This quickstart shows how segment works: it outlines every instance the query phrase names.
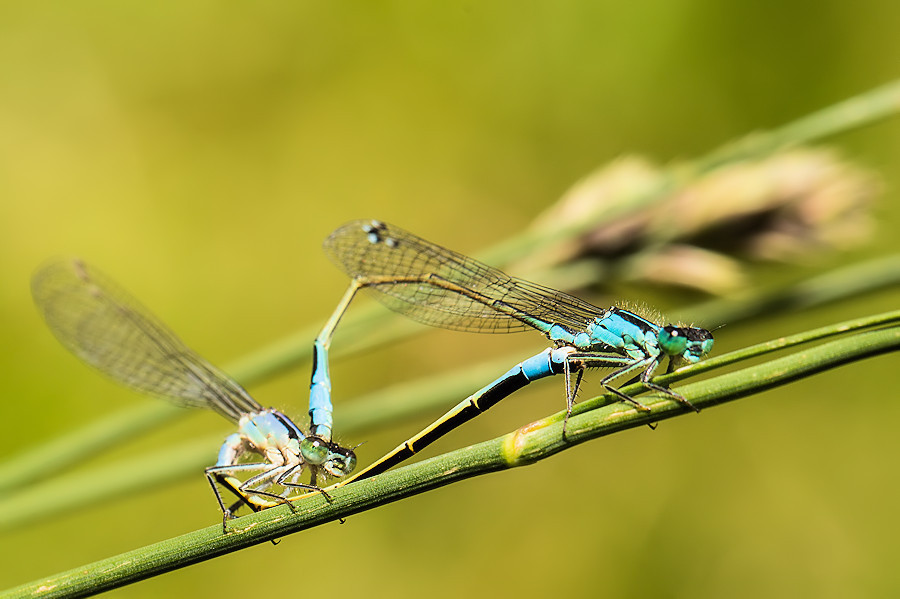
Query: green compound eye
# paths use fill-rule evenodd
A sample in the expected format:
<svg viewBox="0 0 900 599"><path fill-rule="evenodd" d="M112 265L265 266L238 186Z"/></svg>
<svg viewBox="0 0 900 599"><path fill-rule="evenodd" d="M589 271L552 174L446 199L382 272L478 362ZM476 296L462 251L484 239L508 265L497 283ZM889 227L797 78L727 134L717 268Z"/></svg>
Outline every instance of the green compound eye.
<svg viewBox="0 0 900 599"><path fill-rule="evenodd" d="M328 463L324 464L325 469L331 474L338 477L345 476L353 471L358 463L355 455L352 451L347 450L347 455L341 455L332 460Z"/></svg>
<svg viewBox="0 0 900 599"><path fill-rule="evenodd" d="M314 465L320 465L325 462L329 455L329 449L326 443L321 439L315 436L311 436L303 439L300 444L300 452L303 459L307 464Z"/></svg>
<svg viewBox="0 0 900 599"><path fill-rule="evenodd" d="M659 331L658 338L658 342L660 347L667 355L674 356L682 354L687 348L688 340L682 329L678 327L666 326Z"/></svg>

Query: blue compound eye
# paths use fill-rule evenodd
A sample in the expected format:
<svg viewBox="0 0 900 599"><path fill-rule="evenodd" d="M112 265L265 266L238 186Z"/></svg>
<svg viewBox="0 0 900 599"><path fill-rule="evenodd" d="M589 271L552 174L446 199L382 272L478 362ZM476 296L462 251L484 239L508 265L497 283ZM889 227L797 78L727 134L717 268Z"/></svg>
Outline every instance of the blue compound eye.
<svg viewBox="0 0 900 599"><path fill-rule="evenodd" d="M688 339L683 329L672 326L666 326L661 329L658 335L658 339L659 347L668 355L673 356L682 354L687 349Z"/></svg>

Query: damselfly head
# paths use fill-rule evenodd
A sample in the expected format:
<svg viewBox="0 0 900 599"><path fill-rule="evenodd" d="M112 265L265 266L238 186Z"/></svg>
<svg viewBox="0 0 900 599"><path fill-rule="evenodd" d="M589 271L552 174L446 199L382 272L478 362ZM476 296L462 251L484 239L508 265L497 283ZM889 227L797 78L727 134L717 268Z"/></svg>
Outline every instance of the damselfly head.
<svg viewBox="0 0 900 599"><path fill-rule="evenodd" d="M300 444L300 455L307 464L320 467L333 476L339 477L346 476L356 468L357 459L353 450L345 448L335 443L326 441L320 437L312 435L304 438Z"/></svg>
<svg viewBox="0 0 900 599"><path fill-rule="evenodd" d="M714 342L711 332L705 329L693 327L678 327L670 325L662 328L658 334L658 343L663 352L670 356L682 358L691 363L695 363L712 350Z"/></svg>

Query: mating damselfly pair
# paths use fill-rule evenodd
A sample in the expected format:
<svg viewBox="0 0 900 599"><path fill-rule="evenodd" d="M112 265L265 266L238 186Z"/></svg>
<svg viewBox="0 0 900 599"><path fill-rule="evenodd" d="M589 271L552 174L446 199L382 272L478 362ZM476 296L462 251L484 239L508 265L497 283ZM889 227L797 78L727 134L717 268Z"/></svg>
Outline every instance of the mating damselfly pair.
<svg viewBox="0 0 900 599"><path fill-rule="evenodd" d="M564 374L567 419L585 368L606 367L614 370L600 382L608 392L644 411L648 408L611 385L619 377L637 377L646 387L666 394L687 407L694 407L677 393L652 382L653 373L664 359L695 363L713 348L712 333L700 328L656 324L622 307L599 308L568 294L519 279L385 223L371 220L349 222L326 238L324 249L352 279L347 292L315 341L309 401L310 428L308 436L280 411L262 408L242 387L197 355L129 295L91 267L78 260L58 261L43 268L33 277L33 295L51 330L66 348L87 363L126 386L185 405L208 407L237 423L239 431L226 438L215 465L205 470L223 514L223 524L243 504L255 510L286 502L298 490L320 490L319 475L347 476L357 464L353 451L334 443L328 351L337 325L358 290L366 289L387 307L429 325L470 332L512 332L535 329L549 338L552 346L514 366L502 376L471 395L425 429L344 483L352 482L387 470L536 379ZM216 484L235 495L235 502L227 506ZM305 469L309 474L309 483L298 482Z"/></svg>

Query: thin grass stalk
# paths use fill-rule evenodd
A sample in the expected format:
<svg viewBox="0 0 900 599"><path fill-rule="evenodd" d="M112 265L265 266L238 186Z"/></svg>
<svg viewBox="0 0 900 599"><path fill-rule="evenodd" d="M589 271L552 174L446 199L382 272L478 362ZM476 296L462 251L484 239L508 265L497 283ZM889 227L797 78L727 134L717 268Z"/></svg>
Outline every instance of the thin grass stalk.
<svg viewBox="0 0 900 599"><path fill-rule="evenodd" d="M319 493L309 495L287 506L280 506L232 521L226 534L216 525L64 572L5 591L0 597L81 597L103 592L348 516L472 477L537 462L586 441L653 422L685 414L685 407L663 395L652 395L641 399L653 412L647 413L619 403L604 406L575 415L568 421L566 441L562 436L562 412L495 439L474 445L386 473L348 486L329 490L330 500ZM900 349L900 326L848 335L787 356L681 387L679 391L697 407L708 408L808 377L820 372L885 353Z"/></svg>

